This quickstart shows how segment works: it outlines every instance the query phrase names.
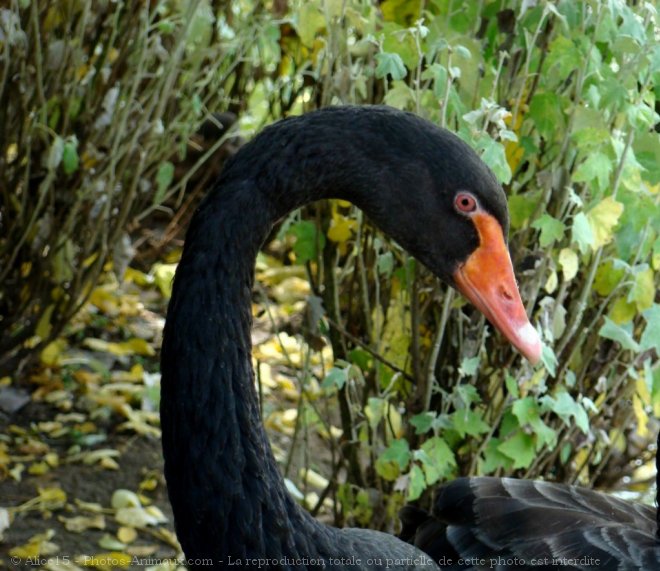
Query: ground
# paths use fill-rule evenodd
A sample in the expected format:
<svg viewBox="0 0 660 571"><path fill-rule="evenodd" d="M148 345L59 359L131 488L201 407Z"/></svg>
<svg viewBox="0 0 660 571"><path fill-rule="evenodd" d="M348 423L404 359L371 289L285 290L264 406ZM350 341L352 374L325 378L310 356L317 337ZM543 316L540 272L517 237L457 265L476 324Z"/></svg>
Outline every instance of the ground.
<svg viewBox="0 0 660 571"><path fill-rule="evenodd" d="M40 360L11 378L0 379L0 568L66 570L89 568L174 569L181 554L176 538L164 480L158 414L158 353L173 265L157 264L148 275L131 269L121 283L108 274L63 336L42 352ZM317 356L306 360L300 338L281 330L299 319L306 290L303 281L286 270L278 277L278 269L269 267L263 282L276 291L279 285L289 298L270 305L267 295L255 295L253 340L265 421L277 458L312 506L328 481L314 473L301 484L300 468L307 461L296 454L289 456L298 418L300 395L297 372L302 364L316 369L307 378L323 378ZM317 449L324 446L323 438L307 427L298 432ZM315 452L313 467L330 472L323 452ZM308 394L320 394L317 381L307 385Z"/></svg>

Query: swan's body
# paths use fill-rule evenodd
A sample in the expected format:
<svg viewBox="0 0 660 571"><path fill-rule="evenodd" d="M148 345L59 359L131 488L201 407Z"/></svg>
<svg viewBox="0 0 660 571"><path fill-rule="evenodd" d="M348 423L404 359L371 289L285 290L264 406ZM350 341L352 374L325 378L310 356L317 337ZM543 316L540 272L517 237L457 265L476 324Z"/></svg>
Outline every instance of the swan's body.
<svg viewBox="0 0 660 571"><path fill-rule="evenodd" d="M583 488L553 483L505 478L459 478L438 490L433 516L415 508L404 507L402 537L416 544L441 564L443 569L470 571L492 570L547 571L660 571L660 542L658 538L657 510L649 506L630 503L614 497Z"/></svg>
<svg viewBox="0 0 660 571"><path fill-rule="evenodd" d="M538 360L541 346L521 304L505 243L508 221L505 195L492 174L472 150L457 137L413 115L384 108L331 108L281 122L265 130L234 157L193 218L176 276L163 340L161 417L166 478L179 538L190 567L208 566L274 569L438 569L424 552L393 536L369 530L331 528L316 521L288 496L260 419L250 357L251 295L255 257L275 222L295 208L316 199L335 197L353 201L377 224L437 275L459 289L531 360ZM419 545L429 551L433 550L420 539Z"/></svg>

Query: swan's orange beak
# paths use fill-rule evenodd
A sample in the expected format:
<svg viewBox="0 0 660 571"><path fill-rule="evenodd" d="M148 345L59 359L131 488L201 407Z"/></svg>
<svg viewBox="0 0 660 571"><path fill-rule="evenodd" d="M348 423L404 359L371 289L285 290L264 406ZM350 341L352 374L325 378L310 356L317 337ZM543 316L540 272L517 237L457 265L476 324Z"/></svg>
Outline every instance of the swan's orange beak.
<svg viewBox="0 0 660 571"><path fill-rule="evenodd" d="M538 334L529 321L522 303L515 279L512 264L500 224L494 217L483 212L476 212L471 216L480 238L480 245L460 267L454 272L453 276L457 289L484 314L487 319L534 365L540 360L542 347Z"/></svg>

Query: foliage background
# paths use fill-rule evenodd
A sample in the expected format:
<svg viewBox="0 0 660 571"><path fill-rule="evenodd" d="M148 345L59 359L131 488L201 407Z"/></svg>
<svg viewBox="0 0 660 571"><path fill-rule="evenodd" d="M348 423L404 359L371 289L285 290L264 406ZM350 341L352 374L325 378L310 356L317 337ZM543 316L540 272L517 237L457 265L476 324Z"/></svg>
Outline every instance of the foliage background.
<svg viewBox="0 0 660 571"><path fill-rule="evenodd" d="M123 275L137 231L164 215L170 221L191 208L194 174L226 139L223 135L196 156L189 145L194 132L216 112L232 112L238 119L235 132L246 138L273 120L326 105L382 103L419 114L454 131L478 151L506 188L511 214L510 248L526 307L545 342L543 365L533 368L521 360L484 319L368 223L357 209L340 201L313 205L289 216L259 261L256 298L279 317L271 320L279 343L280 362L263 363L269 356L256 352L259 381L266 382L271 366L292 378L297 398L283 471L306 494L312 472L325 473L322 489L307 506L318 513L331 497L335 522L388 528L398 507L406 500L429 501L433 484L464 474L505 474L611 487L625 477L644 481L650 474L636 469L651 457L660 406L660 301L658 293L660 262L660 128L656 96L660 82L660 20L652 2L561 1L345 0L122 3L62 1L47 3L15 0L0 12L2 68L0 88L0 365L13 376L26 357L41 354L42 366L61 367L54 346L101 276ZM328 448L331 462L319 463L310 441L312 433ZM292 473L291 457L303 465L300 474Z"/></svg>

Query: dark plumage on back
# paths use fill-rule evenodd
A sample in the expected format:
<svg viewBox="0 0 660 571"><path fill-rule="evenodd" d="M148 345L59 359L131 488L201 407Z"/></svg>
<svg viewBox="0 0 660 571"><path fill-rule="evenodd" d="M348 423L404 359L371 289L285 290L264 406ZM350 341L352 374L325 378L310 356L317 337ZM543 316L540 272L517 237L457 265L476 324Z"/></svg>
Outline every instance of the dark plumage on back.
<svg viewBox="0 0 660 571"><path fill-rule="evenodd" d="M442 569L459 570L506 569L525 571L551 569L590 571L643 571L660 570L660 544L657 538L656 510L649 506L629 503L611 496L578 487L538 481L480 477L458 479L439 489L432 514L410 507L403 508L401 516L403 523L402 538L414 544L438 561Z"/></svg>

